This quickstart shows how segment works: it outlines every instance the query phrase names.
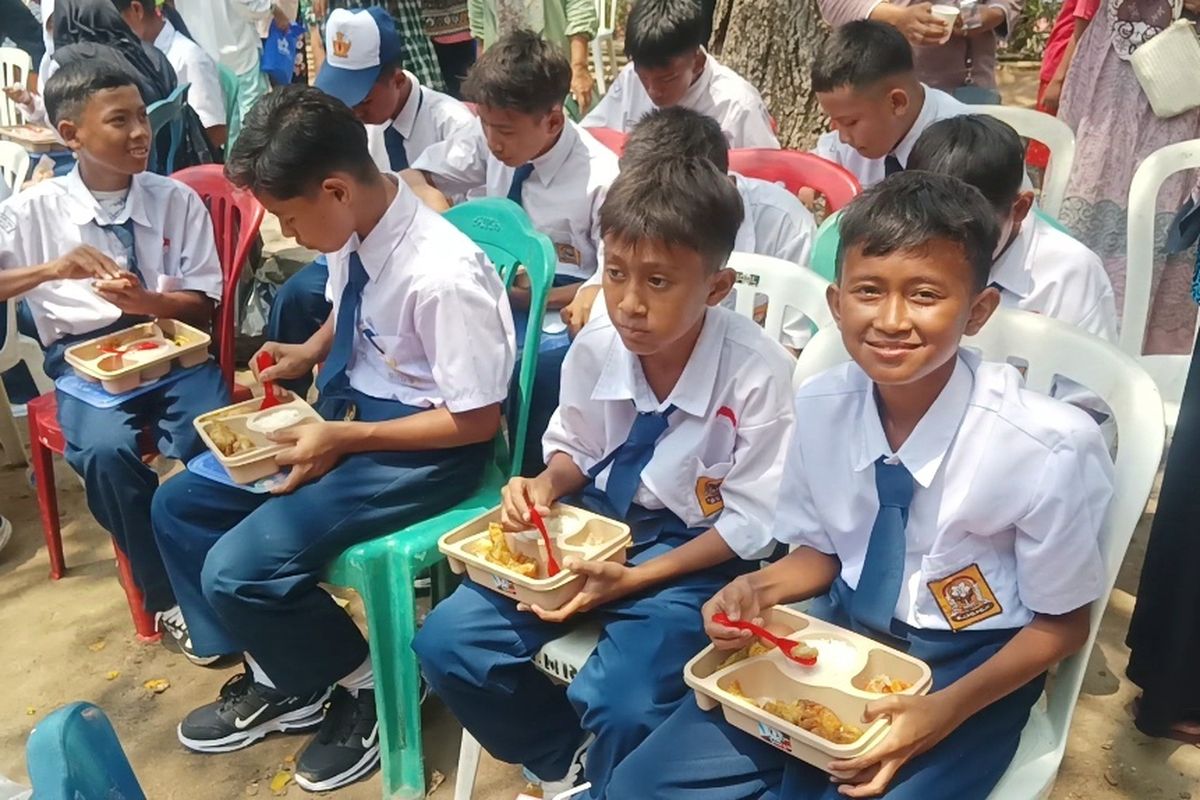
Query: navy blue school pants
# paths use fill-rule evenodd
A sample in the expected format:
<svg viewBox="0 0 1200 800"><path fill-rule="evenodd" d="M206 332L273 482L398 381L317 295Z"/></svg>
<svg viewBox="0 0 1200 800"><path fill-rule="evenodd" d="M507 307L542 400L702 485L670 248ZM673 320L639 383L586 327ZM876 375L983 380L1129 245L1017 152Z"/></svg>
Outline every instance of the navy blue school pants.
<svg viewBox="0 0 1200 800"><path fill-rule="evenodd" d="M488 443L447 450L365 453L348 456L327 474L287 495L255 494L185 472L166 482L154 499L153 527L196 652L201 655L249 652L281 691L299 695L323 689L358 668L368 655L367 645L353 621L318 584L329 563L348 547L428 517L467 497L478 485L492 445ZM316 409L327 419L342 419L349 401L354 403L359 421L379 421L396 418L423 410L354 393L348 400L321 400Z"/></svg>
<svg viewBox="0 0 1200 800"><path fill-rule="evenodd" d="M26 364L22 361L2 375L2 380L10 401L14 405L25 404L39 395L39 391ZM6 302L0 301L0 349L5 344L7 332L3 313L17 313L17 332L37 339L36 327L27 303L11 300Z"/></svg>
<svg viewBox="0 0 1200 800"><path fill-rule="evenodd" d="M688 693L682 679L682 665L706 645L698 608L749 563L735 561L617 601L585 615L604 624L596 650L566 689L554 683L534 666L531 659L544 644L568 632L570 626L541 621L534 613L518 611L514 601L468 580L429 614L413 645L429 685L488 752L502 761L523 764L542 780L559 780L567 773L572 757L588 732L596 737L588 752L585 770L593 798L604 797L610 776L618 763L676 710ZM696 535L668 512L647 512L635 506L630 512L635 542L630 563L641 563L669 551ZM652 797L641 793L611 797Z"/></svg>
<svg viewBox="0 0 1200 800"><path fill-rule="evenodd" d="M153 534L150 519L151 501L159 486L158 474L142 462L139 439L145 429L161 455L186 461L205 448L193 426L194 417L230 403L229 392L218 366L210 361L169 384L133 398L112 409L100 409L57 391L58 419L67 445L65 456L72 468L84 479L87 504L95 519L109 532L128 559L135 582L143 595L146 612L164 611L176 604ZM44 369L53 380L73 370L64 360L65 349L75 343L128 327L138 321L126 319L98 331L58 340L46 350Z"/></svg>
<svg viewBox="0 0 1200 800"><path fill-rule="evenodd" d="M326 258L322 255L292 275L278 290L273 301L267 324L267 336L270 341L288 344L302 344L320 329L331 313L332 305L325 297L328 269ZM278 381L281 385L301 396L306 395L313 381L311 374L300 378Z"/></svg>
<svg viewBox="0 0 1200 800"><path fill-rule="evenodd" d="M705 712L690 698L617 767L608 789L613 800L638 797L688 800L836 800L841 797L828 774L779 751L763 741L726 723L720 708ZM936 747L904 764L883 796L889 800L985 800L1010 764L1031 708L1043 691L1043 675L968 719ZM893 620L892 631L899 639L890 643L931 664L934 690L943 688L985 662L1015 635L1014 630L971 632L920 630ZM854 627L846 610L854 592L839 579L828 595L814 602L809 613L844 627Z"/></svg>

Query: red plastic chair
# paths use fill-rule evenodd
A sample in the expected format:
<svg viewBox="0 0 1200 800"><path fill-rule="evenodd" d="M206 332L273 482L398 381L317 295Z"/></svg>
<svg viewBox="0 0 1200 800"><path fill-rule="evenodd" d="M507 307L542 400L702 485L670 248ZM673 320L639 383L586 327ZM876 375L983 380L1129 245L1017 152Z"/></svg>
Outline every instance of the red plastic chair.
<svg viewBox="0 0 1200 800"><path fill-rule="evenodd" d="M826 198L829 213L839 210L862 191L861 185L855 176L840 165L808 152L759 148L745 148L729 150L729 170L742 175L772 182L781 182L791 193L796 194L803 188L812 188Z"/></svg>
<svg viewBox="0 0 1200 800"><path fill-rule="evenodd" d="M627 138L627 134L613 129L602 127L590 127L584 129L619 157L623 154Z"/></svg>
<svg viewBox="0 0 1200 800"><path fill-rule="evenodd" d="M235 399L249 399L250 391L233 383L234 361L234 327L237 289L241 273L266 211L249 192L236 189L224 178L221 165L204 165L183 170L171 176L197 191L210 211L224 280L221 303L214 313L213 342L223 374L232 388ZM51 392L30 401L27 408L31 447L31 458L43 531L49 554L51 580L59 580L66 570L53 469L53 453L64 454L66 445L57 416L56 394ZM118 569L139 640L150 641L158 639L153 616L145 612L141 593L134 582L126 556L114 542ZM142 454L147 459L156 455L152 444L143 441Z"/></svg>

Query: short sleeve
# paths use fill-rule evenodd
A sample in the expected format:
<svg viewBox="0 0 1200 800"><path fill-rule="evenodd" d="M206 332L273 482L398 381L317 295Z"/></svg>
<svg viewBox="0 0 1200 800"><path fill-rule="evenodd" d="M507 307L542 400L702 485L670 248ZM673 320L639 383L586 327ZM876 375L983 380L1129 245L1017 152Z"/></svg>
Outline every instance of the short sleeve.
<svg viewBox="0 0 1200 800"><path fill-rule="evenodd" d="M565 33L567 37L578 35L585 35L590 40L595 37L598 27L598 19L596 11L596 4L591 0L565 0L566 24Z"/></svg>
<svg viewBox="0 0 1200 800"><path fill-rule="evenodd" d="M167 274L176 273L181 279L178 290L200 292L219 303L222 295L223 275L215 244L212 219L200 196L184 186L186 225L181 227L184 234L179 250L179 264L163 264Z"/></svg>
<svg viewBox="0 0 1200 800"><path fill-rule="evenodd" d="M187 101L196 113L205 128L227 125L224 95L220 84L219 73L216 63L199 52L195 52L188 70L188 77L191 83L188 93Z"/></svg>
<svg viewBox="0 0 1200 800"><path fill-rule="evenodd" d="M626 72L630 67L626 67L616 78L609 89L595 106L579 123L582 128L595 128L600 127L624 132L624 119L623 104L629 78Z"/></svg>
<svg viewBox="0 0 1200 800"><path fill-rule="evenodd" d="M547 462L554 453L561 452L569 456L581 471L586 472L605 455L603 409L591 396L599 366L594 349L610 330L591 327L583 330L566 353L561 372L559 405L553 414L543 438L543 454Z"/></svg>
<svg viewBox="0 0 1200 800"><path fill-rule="evenodd" d="M20 217L16 208L11 201L0 203L0 269L5 269L21 266L29 266L21 262L27 261L27 254L23 245L21 233Z"/></svg>
<svg viewBox="0 0 1200 800"><path fill-rule="evenodd" d="M836 555L836 548L820 519L807 477L801 437L794 435L787 446L779 490L779 497L771 528L772 538L790 546L806 546L828 555ZM797 403L795 414L796 419L803 419L803 411Z"/></svg>
<svg viewBox="0 0 1200 800"><path fill-rule="evenodd" d="M765 105L759 99L756 105L748 108L742 113L733 131L729 131L733 138L730 142L730 146L736 148L755 148L780 149L780 145L774 131L771 118Z"/></svg>
<svg viewBox="0 0 1200 800"><path fill-rule="evenodd" d="M1099 536L1113 493L1113 466L1099 428L1089 420L1080 419L1079 423L1046 458L1036 482L1037 489L1027 512L1018 520L1015 544L1017 586L1022 603L1036 613L1057 615L1069 612L1100 598L1104 594L1106 573L1099 546ZM1083 414L1070 409L1072 416Z"/></svg>
<svg viewBox="0 0 1200 800"><path fill-rule="evenodd" d="M835 130L823 134L819 137L816 145L812 152L818 156L832 162L844 165L839 157L838 146L838 134Z"/></svg>
<svg viewBox="0 0 1200 800"><path fill-rule="evenodd" d="M411 164L412 168L428 174L438 189L449 195L460 195L485 186L487 174L487 150L481 126L476 120L473 125L457 133L444 141L431 145Z"/></svg>

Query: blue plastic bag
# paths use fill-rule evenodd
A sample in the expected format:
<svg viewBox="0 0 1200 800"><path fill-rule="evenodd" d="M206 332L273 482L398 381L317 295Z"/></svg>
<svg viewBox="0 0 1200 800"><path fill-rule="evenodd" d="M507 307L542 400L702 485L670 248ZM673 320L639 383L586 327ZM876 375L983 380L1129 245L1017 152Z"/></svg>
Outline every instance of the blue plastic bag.
<svg viewBox="0 0 1200 800"><path fill-rule="evenodd" d="M276 85L286 85L292 83L299 42L305 31L305 27L297 22L291 25L287 31L281 32L274 24L270 25L268 36L264 41L261 62L261 70L269 76Z"/></svg>

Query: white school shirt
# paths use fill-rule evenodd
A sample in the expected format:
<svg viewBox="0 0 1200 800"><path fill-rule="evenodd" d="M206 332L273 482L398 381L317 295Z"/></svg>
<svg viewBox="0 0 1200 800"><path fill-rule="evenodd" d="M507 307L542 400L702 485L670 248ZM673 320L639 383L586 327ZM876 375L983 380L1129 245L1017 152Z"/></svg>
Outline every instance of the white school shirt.
<svg viewBox="0 0 1200 800"><path fill-rule="evenodd" d="M691 527L714 526L730 548L743 558L758 557L772 545L769 529L778 494L784 454L793 425L789 383L793 361L780 345L771 341L754 322L722 307L710 308L691 357L669 397L660 403L646 381L639 358L625 347L608 317L592 320L574 341L563 364L560 401L542 441L547 462L554 452L564 452L585 473L626 440L637 413L676 408L642 475L633 501L647 509L669 509ZM600 472L595 481L601 491L606 487L611 465Z"/></svg>
<svg viewBox="0 0 1200 800"><path fill-rule="evenodd" d="M781 148L774 132L769 112L758 90L733 70L721 64L710 54L706 52L706 63L700 75L689 88L678 105L716 119L732 148ZM582 127L603 127L627 133L648 113L656 108L635 72L633 63L629 63L619 73L608 91L597 105L581 122Z"/></svg>
<svg viewBox="0 0 1200 800"><path fill-rule="evenodd" d="M1097 539L1113 490L1113 466L1097 424L1080 409L1025 389L1019 371L1007 364L981 362L975 354L960 349L955 369L946 386L898 452L889 447L877 409L873 383L852 361L815 376L800 388L795 405L798 425L789 450L774 528L775 538L792 545L806 545L841 560L841 576L851 588L857 588L879 503L873 465L881 456L904 465L914 477L914 492L907 523L904 580L893 616L914 628L951 629L950 614L973 630L1018 628L1029 623L1035 613L1062 615L1102 596L1106 575ZM955 594L959 604L944 615L934 592Z"/></svg>
<svg viewBox="0 0 1200 800"><path fill-rule="evenodd" d="M83 243L111 256L120 265L127 266L127 254L116 234L99 226L133 220L138 267L151 291L197 291L219 302L224 281L215 245L212 221L202 200L192 189L175 180L147 172L134 175L124 207L115 218L110 217L82 181L77 168L65 176L47 180L17 194L0 205L0 269L38 265L57 259ZM34 316L40 341L47 346L63 336L84 334L116 322L123 312L96 293L90 279L48 281L24 294Z"/></svg>
<svg viewBox="0 0 1200 800"><path fill-rule="evenodd" d="M224 91L221 87L218 67L215 60L190 39L178 33L169 21L164 20L164 25L153 45L164 53L177 74L179 84L189 83L187 102L194 110L205 128L227 125Z"/></svg>
<svg viewBox="0 0 1200 800"><path fill-rule="evenodd" d="M586 279L597 271L600 244L599 211L608 188L619 172L617 156L575 123L567 122L557 142L545 153L532 161L534 170L523 185L522 204L534 227L553 241L559 258L557 274ZM480 123L476 118L469 129L430 147L412 164L412 168L431 174L438 189L449 195L477 195L481 188L485 196L506 198L514 175L514 168L505 165L490 152Z"/></svg>
<svg viewBox="0 0 1200 800"><path fill-rule="evenodd" d="M197 43L211 56L239 76L260 68L261 43L256 26L259 20L270 19L272 0L176 0L176 7Z"/></svg>
<svg viewBox="0 0 1200 800"><path fill-rule="evenodd" d="M329 274L325 296L334 304L333 323L335 331L341 296L348 280L351 254L357 252L369 277L362 294L353 352L347 371L349 384L369 396L424 408L444 407L457 414L504 401L516 356L514 329L507 296L497 272L480 249L454 226L421 202L401 180L397 195L375 228L361 241L356 233L339 251L327 255Z"/></svg>
<svg viewBox="0 0 1200 800"><path fill-rule="evenodd" d="M392 171L383 134L388 127L394 127L404 138L404 145L410 166L428 147L445 140L456 134L468 131L475 123L475 115L462 103L453 97L420 85L416 76L405 69L404 73L412 84L412 90L407 101L396 117L386 125L367 125L369 150L377 165L383 171Z"/></svg>

